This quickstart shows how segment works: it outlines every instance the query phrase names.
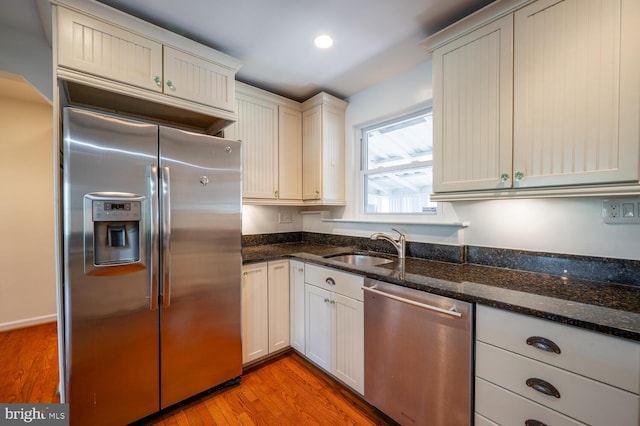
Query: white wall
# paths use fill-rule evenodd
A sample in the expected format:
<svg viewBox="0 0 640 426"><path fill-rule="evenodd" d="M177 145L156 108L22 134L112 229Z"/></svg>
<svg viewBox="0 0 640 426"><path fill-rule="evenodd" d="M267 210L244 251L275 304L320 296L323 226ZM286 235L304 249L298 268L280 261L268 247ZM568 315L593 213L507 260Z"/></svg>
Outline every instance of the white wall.
<svg viewBox="0 0 640 426"><path fill-rule="evenodd" d="M395 226L406 233L410 241L471 245L640 260L640 225L606 225L601 222L601 198L567 198L561 199L504 200L473 202L443 203L443 221L469 222L469 227L462 229L424 224L420 225L405 225L399 219ZM352 96L346 111L346 174L348 207L344 211L344 216L338 210L333 213L334 217L361 218L357 196L358 174L357 147L359 143L359 134L357 128L388 117L416 109L431 100L431 63L428 61L397 77ZM389 231L392 224L381 224L322 222L319 215L304 215L303 220L304 231L359 236L366 236L375 231Z"/></svg>
<svg viewBox="0 0 640 426"><path fill-rule="evenodd" d="M295 207L261 206L243 205L242 220L242 235L270 233L297 232L302 231L302 216L298 213L301 208ZM280 223L280 213L289 213L292 219L292 223Z"/></svg>
<svg viewBox="0 0 640 426"><path fill-rule="evenodd" d="M20 327L55 320L56 310L56 295L54 243L53 190L52 106L43 100L36 102L27 102L2 95L0 99L0 127L2 131L0 146L0 244L0 330Z"/></svg>

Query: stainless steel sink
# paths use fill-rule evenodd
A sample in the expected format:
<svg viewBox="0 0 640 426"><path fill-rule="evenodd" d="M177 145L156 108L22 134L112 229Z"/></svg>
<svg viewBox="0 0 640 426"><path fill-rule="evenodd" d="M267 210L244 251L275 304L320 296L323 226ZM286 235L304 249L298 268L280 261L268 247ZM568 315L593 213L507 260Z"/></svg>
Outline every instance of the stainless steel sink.
<svg viewBox="0 0 640 426"><path fill-rule="evenodd" d="M341 254L326 256L324 257L336 261L354 265L367 266L374 266L381 265L393 262L393 260L387 258L364 254L350 253L352 254Z"/></svg>

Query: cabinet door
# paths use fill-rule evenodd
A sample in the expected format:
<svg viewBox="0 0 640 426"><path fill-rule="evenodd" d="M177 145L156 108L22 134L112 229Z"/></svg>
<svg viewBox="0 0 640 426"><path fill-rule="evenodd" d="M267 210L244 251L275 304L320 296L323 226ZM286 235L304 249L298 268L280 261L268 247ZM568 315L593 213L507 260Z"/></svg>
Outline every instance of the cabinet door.
<svg viewBox="0 0 640 426"><path fill-rule="evenodd" d="M363 302L335 293L333 295L335 314L335 345L333 365L333 374L345 383L361 394L364 394L364 311Z"/></svg>
<svg viewBox="0 0 640 426"><path fill-rule="evenodd" d="M302 262L291 260L289 269L290 283L290 343L293 348L303 354L305 353L305 286L304 282L305 264Z"/></svg>
<svg viewBox="0 0 640 426"><path fill-rule="evenodd" d="M58 18L57 39L58 65L65 67L150 90L162 92L162 45L151 40L120 28L69 10L63 7L57 7Z"/></svg>
<svg viewBox="0 0 640 426"><path fill-rule="evenodd" d="M303 200L319 200L322 192L321 169L323 160L321 151L322 147L322 105L317 105L303 112L303 195Z"/></svg>
<svg viewBox="0 0 640 426"><path fill-rule="evenodd" d="M277 155L278 149L277 144L278 108L277 104L252 97L239 93L237 97L238 121L233 128L233 136L242 142L243 172L243 198L272 199L277 199L277 180L278 160Z"/></svg>
<svg viewBox="0 0 640 426"><path fill-rule="evenodd" d="M513 18L509 15L470 33L436 50L433 55L433 77L434 163L433 172L435 192L493 189L511 185L500 178L504 172L510 180L512 153L512 54Z"/></svg>
<svg viewBox="0 0 640 426"><path fill-rule="evenodd" d="M523 177L513 186L526 187L632 181L638 181L640 126L640 57L637 53L637 43L640 38L640 3L636 0L540 0L515 12L514 66L514 173L521 173Z"/></svg>
<svg viewBox="0 0 640 426"><path fill-rule="evenodd" d="M345 199L344 159L345 155L344 148L344 110L327 105L323 105L322 120L322 159L321 178L322 182L321 189L321 198L326 201L343 203Z"/></svg>
<svg viewBox="0 0 640 426"><path fill-rule="evenodd" d="M194 56L179 50L164 46L164 93L175 97L234 112L235 108L235 74L234 70Z"/></svg>
<svg viewBox="0 0 640 426"><path fill-rule="evenodd" d="M268 267L266 263L244 266L243 269L242 292L242 342L243 364L255 360L267 355L269 351L268 308Z"/></svg>
<svg viewBox="0 0 640 426"><path fill-rule="evenodd" d="M289 264L288 260L268 262L268 305L269 353L288 347L290 339L289 335L290 331L290 313Z"/></svg>
<svg viewBox="0 0 640 426"><path fill-rule="evenodd" d="M305 317L306 341L305 354L307 358L323 369L330 373L332 372L332 322L333 320L331 298L331 292L305 283Z"/></svg>
<svg viewBox="0 0 640 426"><path fill-rule="evenodd" d="M302 112L283 106L279 106L278 147L278 167L279 171L278 184L278 198L289 200L302 200Z"/></svg>

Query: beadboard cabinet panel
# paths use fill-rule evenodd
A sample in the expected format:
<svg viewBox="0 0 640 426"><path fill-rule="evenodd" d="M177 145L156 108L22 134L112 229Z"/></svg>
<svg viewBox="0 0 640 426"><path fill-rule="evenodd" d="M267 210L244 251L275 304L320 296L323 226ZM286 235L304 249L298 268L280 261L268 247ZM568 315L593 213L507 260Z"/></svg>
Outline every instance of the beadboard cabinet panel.
<svg viewBox="0 0 640 426"><path fill-rule="evenodd" d="M344 144L345 122L344 116L347 103L325 93L320 93L302 104L303 116L303 200L309 204L345 205L345 181Z"/></svg>
<svg viewBox="0 0 640 426"><path fill-rule="evenodd" d="M237 97L238 122L234 125L229 137L233 137L241 141L243 146L243 198L277 199L278 155L278 138L277 134L278 126L278 105L261 99L253 98L238 92Z"/></svg>
<svg viewBox="0 0 640 426"><path fill-rule="evenodd" d="M118 27L65 8L60 7L57 12L59 23L57 27L58 33L57 55L59 65L94 75L129 84L157 92L162 92L163 62L162 45L152 40L130 32Z"/></svg>
<svg viewBox="0 0 640 426"><path fill-rule="evenodd" d="M344 202L345 198L344 165L344 109L336 108L332 106L325 106L323 113L323 135L322 164L322 178L324 181L322 185L322 199L339 202Z"/></svg>
<svg viewBox="0 0 640 426"><path fill-rule="evenodd" d="M515 13L514 65L514 173L521 172L524 178L514 183L514 187L528 187L638 181L639 169L638 94L640 90L637 42L640 38L637 21L639 8L637 0L538 0ZM629 117L628 113L635 113L635 118Z"/></svg>
<svg viewBox="0 0 640 426"><path fill-rule="evenodd" d="M269 336L267 327L269 319L268 290L268 267L266 263L260 263L243 267L242 292L242 342L243 364L250 362L268 355L269 351Z"/></svg>
<svg viewBox="0 0 640 426"><path fill-rule="evenodd" d="M268 263L268 297L269 319L268 323L269 335L269 354L285 348L289 346L290 338L290 293L289 260L282 260Z"/></svg>
<svg viewBox="0 0 640 426"><path fill-rule="evenodd" d="M290 280L290 342L291 346L302 354L306 353L305 352L305 266L304 262L294 260L290 260L290 270L289 274Z"/></svg>
<svg viewBox="0 0 640 426"><path fill-rule="evenodd" d="M235 71L230 69L179 50L164 45L164 74L165 94L201 103L206 105L231 111L235 111Z"/></svg>
<svg viewBox="0 0 640 426"><path fill-rule="evenodd" d="M434 188L435 192L500 188L504 183L499 177L504 173L510 173L512 150L512 60L511 47L513 31L512 15L510 15L470 33L443 47L434 51L434 95L433 100L434 122L434 158L438 167L434 167Z"/></svg>
<svg viewBox="0 0 640 426"><path fill-rule="evenodd" d="M346 297L340 294L334 293L332 298L335 302L335 320L336 324L335 333L335 350L333 362L333 374L361 394L364 394L364 305L362 301Z"/></svg>
<svg viewBox="0 0 640 426"><path fill-rule="evenodd" d="M281 105L279 106L278 147L279 165L278 190L279 199L294 200L302 200L302 113L298 110Z"/></svg>
<svg viewBox="0 0 640 426"><path fill-rule="evenodd" d="M322 107L319 105L303 112L303 138L304 142L303 157L303 171L304 175L303 184L303 200L314 200L319 199L322 192L321 165L322 163L321 151L322 145Z"/></svg>

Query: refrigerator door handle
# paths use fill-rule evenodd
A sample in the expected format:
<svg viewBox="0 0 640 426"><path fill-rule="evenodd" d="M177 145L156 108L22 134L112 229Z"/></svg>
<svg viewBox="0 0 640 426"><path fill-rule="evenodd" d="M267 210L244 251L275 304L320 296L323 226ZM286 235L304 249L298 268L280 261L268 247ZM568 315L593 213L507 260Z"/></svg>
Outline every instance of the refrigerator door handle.
<svg viewBox="0 0 640 426"><path fill-rule="evenodd" d="M148 255L149 263L149 310L156 310L158 307L158 267L157 262L159 238L158 199L158 166L152 163L149 167L149 193L150 239L151 237L150 247L147 249L150 254Z"/></svg>
<svg viewBox="0 0 640 426"><path fill-rule="evenodd" d="M162 185L162 263L163 267L162 278L162 293L163 307L167 309L170 305L171 293L171 218L170 191L170 171L168 166L164 166L161 173Z"/></svg>

